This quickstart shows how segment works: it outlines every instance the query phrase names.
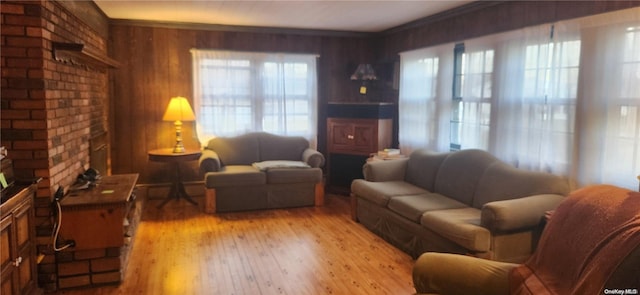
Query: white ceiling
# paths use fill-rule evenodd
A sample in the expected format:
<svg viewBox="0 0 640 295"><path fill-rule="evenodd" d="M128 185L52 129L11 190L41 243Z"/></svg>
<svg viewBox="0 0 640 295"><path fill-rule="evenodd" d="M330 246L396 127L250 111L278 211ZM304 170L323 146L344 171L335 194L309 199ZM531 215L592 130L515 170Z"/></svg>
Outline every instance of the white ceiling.
<svg viewBox="0 0 640 295"><path fill-rule="evenodd" d="M378 32L469 3L474 1L444 0L417 0L409 1L403 0L391 1L377 0L369 1L343 0L333 1L329 0L259 1L230 1L208 0L158 1L137 0L133 1L111 0L93 0L110 19L122 19L169 22L194 23L224 25L327 30L362 32Z"/></svg>

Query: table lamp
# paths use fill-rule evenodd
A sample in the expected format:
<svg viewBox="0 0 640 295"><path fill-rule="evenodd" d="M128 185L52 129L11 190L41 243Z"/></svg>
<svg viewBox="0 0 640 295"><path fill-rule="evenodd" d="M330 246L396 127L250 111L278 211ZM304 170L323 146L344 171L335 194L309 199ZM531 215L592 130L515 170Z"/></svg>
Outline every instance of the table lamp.
<svg viewBox="0 0 640 295"><path fill-rule="evenodd" d="M359 91L360 94L365 95L367 94L367 86L366 81L377 80L377 77L373 68L370 64L359 64L357 68L350 78L352 80L358 80L363 81Z"/></svg>
<svg viewBox="0 0 640 295"><path fill-rule="evenodd" d="M174 121L176 132L176 143L173 152L176 153L183 153L185 150L182 140L181 132L182 126L182 121L194 121L195 117L194 113L187 99L183 97L172 97L163 117L163 121Z"/></svg>

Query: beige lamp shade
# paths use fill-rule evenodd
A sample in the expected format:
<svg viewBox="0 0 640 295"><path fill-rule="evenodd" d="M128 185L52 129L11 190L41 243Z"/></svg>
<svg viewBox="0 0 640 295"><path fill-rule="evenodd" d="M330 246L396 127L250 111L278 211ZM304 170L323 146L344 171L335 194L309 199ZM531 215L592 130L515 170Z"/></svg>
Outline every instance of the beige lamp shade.
<svg viewBox="0 0 640 295"><path fill-rule="evenodd" d="M174 121L175 128L176 132L176 143L173 152L176 153L183 153L185 150L182 140L181 132L182 130L182 121L194 121L195 117L194 113L187 99L183 97L172 97L163 117L163 121Z"/></svg>
<svg viewBox="0 0 640 295"><path fill-rule="evenodd" d="M163 116L162 120L167 121L194 121L195 117L194 113L188 101L185 97L172 97L170 102Z"/></svg>

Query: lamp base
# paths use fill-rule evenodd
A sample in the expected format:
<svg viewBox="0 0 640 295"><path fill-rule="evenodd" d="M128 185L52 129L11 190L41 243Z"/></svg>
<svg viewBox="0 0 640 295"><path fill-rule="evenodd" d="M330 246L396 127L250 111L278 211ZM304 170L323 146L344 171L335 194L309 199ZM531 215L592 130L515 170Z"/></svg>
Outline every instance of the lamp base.
<svg viewBox="0 0 640 295"><path fill-rule="evenodd" d="M185 151L184 144L183 146L181 132L182 122L178 120L174 122L174 124L176 132L176 143L173 150L173 153L184 153Z"/></svg>
<svg viewBox="0 0 640 295"><path fill-rule="evenodd" d="M181 142L180 144L179 142L179 145L178 143L174 146L173 153L184 153L185 151L185 149Z"/></svg>

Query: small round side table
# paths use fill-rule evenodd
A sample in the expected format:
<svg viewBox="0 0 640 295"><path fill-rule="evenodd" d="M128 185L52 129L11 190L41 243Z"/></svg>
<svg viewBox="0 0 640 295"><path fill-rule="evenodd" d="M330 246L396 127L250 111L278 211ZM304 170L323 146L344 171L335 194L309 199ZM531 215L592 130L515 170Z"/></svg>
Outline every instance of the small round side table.
<svg viewBox="0 0 640 295"><path fill-rule="evenodd" d="M176 173L175 177L173 180L172 186L168 196L158 207L161 208L172 199L178 199L183 198L194 205L198 205L186 192L182 178L180 167L180 163L183 162L198 160L202 153L200 150L192 150L188 149L181 153L174 153L172 148L166 148L162 149L159 149L148 151L149 161L171 163L174 165Z"/></svg>

